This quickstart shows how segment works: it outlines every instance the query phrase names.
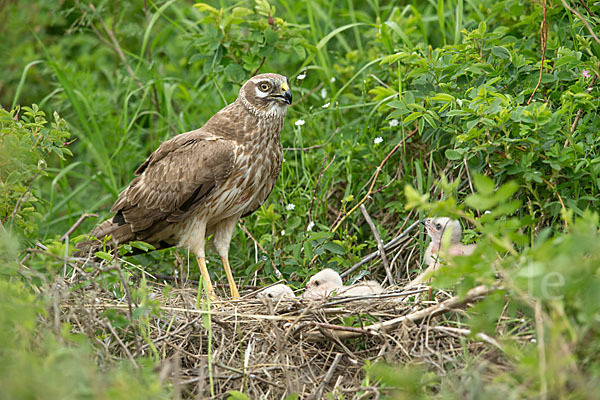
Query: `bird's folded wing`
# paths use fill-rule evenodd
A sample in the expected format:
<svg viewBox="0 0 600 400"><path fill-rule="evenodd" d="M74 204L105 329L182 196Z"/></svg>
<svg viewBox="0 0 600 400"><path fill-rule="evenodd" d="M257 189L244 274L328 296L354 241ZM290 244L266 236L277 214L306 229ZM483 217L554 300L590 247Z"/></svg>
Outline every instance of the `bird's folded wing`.
<svg viewBox="0 0 600 400"><path fill-rule="evenodd" d="M192 212L202 203L204 198L217 186L223 183L233 171L235 158L235 143L230 140L219 139L196 131L179 135L161 145L136 171L138 175L120 195L110 211L117 213L114 219L122 219L122 222L130 225L133 232L138 232L150 229L155 223L179 221Z"/></svg>

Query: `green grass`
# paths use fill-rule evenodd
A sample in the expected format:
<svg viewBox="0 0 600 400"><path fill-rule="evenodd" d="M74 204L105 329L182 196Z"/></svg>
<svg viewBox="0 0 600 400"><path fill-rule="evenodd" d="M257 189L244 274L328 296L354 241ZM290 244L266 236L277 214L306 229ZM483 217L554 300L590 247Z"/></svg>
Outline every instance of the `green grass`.
<svg viewBox="0 0 600 400"><path fill-rule="evenodd" d="M290 108L281 137L284 148L311 148L285 151L281 174L267 204L243 222L269 255L255 254L254 244L240 228L235 231L230 257L235 276L250 280L256 271L263 282L276 281L270 262L274 263L293 286L301 287L306 277L324 266L344 270L377 247L359 211L347 216L336 232L330 232L338 212L348 213L366 196L378 165L399 142L403 144L384 166L365 205L386 242L406 223L438 212L457 213L470 221L470 235L486 241L502 255L514 248L538 258L550 270L552 265L534 250L545 242L538 237L545 228L560 238L574 220L566 215L590 218L586 210L598 210L600 183L600 150L597 83L600 48L581 21L555 2L546 14L549 28L544 79L528 105L539 77L541 8L537 3L482 0L444 0L385 2L376 0L251 2L210 1L204 10L185 2L136 0L128 2L99 2L94 9L82 2L11 2L0 11L1 59L0 105L9 111L16 104L39 104L49 118L55 110L66 120L74 142L67 145L74 154L62 161L43 152L48 163L47 175L34 181L33 192L38 200L23 211L26 229L20 236L28 245L40 241L53 246L83 213L98 213L100 217L87 219L71 237L87 232L105 217L120 191L129 183L137 166L162 142L176 134L198 128L219 109L236 98L240 85L265 61L259 72L275 71L289 76L297 103ZM519 190L502 205L480 206L494 201L487 192L466 205L476 173L489 177L493 190L512 180ZM173 274L174 249L135 257L129 260L155 273ZM412 208L407 208L407 186L428 197L435 207L413 199ZM489 277L473 265L463 271L472 285ZM376 280L384 277L383 269L373 263L360 272ZM31 163L28 177L14 186L25 191L37 164ZM496 210L499 226L485 220L485 210ZM595 29L597 23L579 4L577 9ZM276 29L268 23L266 14L275 6ZM215 280L224 280L224 274L217 268L211 268ZM524 261L515 256L512 270L518 271ZM585 327L597 336L597 326L587 320ZM572 292L565 308L578 303ZM15 198L7 195L4 203L14 205ZM315 228L308 232L308 212ZM597 16L599 5L587 4ZM48 274L46 264L34 268ZM220 264L213 253L210 266ZM509 200L521 201L514 210ZM498 232L485 231L486 226L497 228ZM191 268L193 280L200 274Z"/></svg>

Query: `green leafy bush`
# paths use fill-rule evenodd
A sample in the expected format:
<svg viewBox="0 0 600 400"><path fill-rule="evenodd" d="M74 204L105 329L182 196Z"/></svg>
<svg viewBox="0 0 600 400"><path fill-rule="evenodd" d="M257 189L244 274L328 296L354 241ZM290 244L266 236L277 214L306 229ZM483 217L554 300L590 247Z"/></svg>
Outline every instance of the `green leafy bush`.
<svg viewBox="0 0 600 400"><path fill-rule="evenodd" d="M485 361L466 355L442 377L420 370L369 372L367 384L404 385L406 397L463 397L474 392L491 398L593 397L598 378L598 214L600 179L598 88L600 46L586 25L596 32L600 5L590 2L568 2L579 17L558 1L522 2L511 0L450 0L422 2L240 1L211 1L195 7L181 2L136 0L127 2L32 2L11 2L0 14L3 57L0 63L7 76L0 84L0 102L7 107L14 102L39 102L41 110L60 110L77 142L72 144L74 158L51 162L48 152L61 155L65 123L41 129L47 145L39 147L33 134L42 123L39 109L16 121L7 111L2 114L3 129L19 133L8 142L17 159L3 157L1 207L3 227L14 225L13 232L51 242L86 212L97 212L104 218L120 190L129 182L136 167L167 137L199 127L215 112L236 97L239 84L255 72L276 71L290 76L296 103L289 110L281 141L286 149L281 175L266 205L243 222L258 244L238 228L230 256L235 275L276 280L272 265L297 286L318 267L348 268L377 245L356 206L363 201L385 242L411 222L434 213L461 217L469 225L465 235L481 244L472 257L457 258L437 275L435 284L461 293L478 284L501 284L503 289L473 309L467 318L474 332L498 333L511 368L488 372ZM168 251L139 256L132 261L148 270L173 274L180 262ZM419 270L425 235L420 231L407 263L393 268L399 273ZM0 240L14 277L17 240ZM382 269L376 264L364 266L357 276L383 277ZM88 220L77 231L87 232L97 220ZM531 335L537 343L521 344L524 334ZM37 257L35 263L59 265ZM16 150L34 146L32 154ZM222 278L220 269L213 270L216 279ZM115 274L109 284L120 285Z"/></svg>
<svg viewBox="0 0 600 400"><path fill-rule="evenodd" d="M16 108L8 112L0 107L0 222L6 231L18 233L27 236L37 233L41 218L38 191L36 185L40 177L47 175L48 157L54 154L64 161L66 155L73 155L67 147L70 135L65 122L58 114L54 112L54 120L49 127L44 114L35 103L32 107Z"/></svg>
<svg viewBox="0 0 600 400"><path fill-rule="evenodd" d="M129 363L121 363L108 368L97 365L92 348L84 337L69 334L69 326L56 326L54 330L40 321L40 314L47 317L46 307L51 304L45 304L37 298L20 282L13 282L0 278L0 322L2 326L0 333L0 383L2 387L0 399L22 399L33 398L56 399L150 399L169 398L166 391L149 368L145 367L134 370Z"/></svg>

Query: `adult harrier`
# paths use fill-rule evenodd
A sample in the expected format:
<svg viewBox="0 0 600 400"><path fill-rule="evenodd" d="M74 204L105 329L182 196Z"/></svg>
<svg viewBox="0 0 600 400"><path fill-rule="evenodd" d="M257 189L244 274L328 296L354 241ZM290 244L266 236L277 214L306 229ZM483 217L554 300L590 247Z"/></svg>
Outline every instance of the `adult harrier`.
<svg viewBox="0 0 600 400"><path fill-rule="evenodd" d="M233 298L240 297L227 259L232 233L239 218L251 214L264 202L272 190L281 168L282 154L280 135L287 109L293 99L287 78L277 74L261 74L250 79L243 85L235 102L220 110L199 129L178 135L160 145L136 171L137 176L120 195L111 209L116 214L93 230L90 235L96 238L79 244L79 255L87 254L98 249L106 237L110 235L110 245L116 245L135 240L145 241L160 249L176 246L189 249L196 257L210 295L215 297L205 260L205 238L214 233L214 245L222 261Z"/></svg>

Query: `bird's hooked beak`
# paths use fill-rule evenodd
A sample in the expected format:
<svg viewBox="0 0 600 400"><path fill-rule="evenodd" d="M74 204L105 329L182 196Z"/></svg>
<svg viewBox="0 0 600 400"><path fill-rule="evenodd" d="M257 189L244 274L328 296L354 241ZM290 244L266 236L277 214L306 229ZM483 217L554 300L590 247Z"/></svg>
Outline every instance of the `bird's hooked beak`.
<svg viewBox="0 0 600 400"><path fill-rule="evenodd" d="M285 81L281 86L281 93L279 94L273 94L271 97L279 100L289 105L292 103L292 94L288 84Z"/></svg>
<svg viewBox="0 0 600 400"><path fill-rule="evenodd" d="M424 227L427 232L431 231L432 230L431 225L431 220L430 218L426 218L420 221L421 223Z"/></svg>

